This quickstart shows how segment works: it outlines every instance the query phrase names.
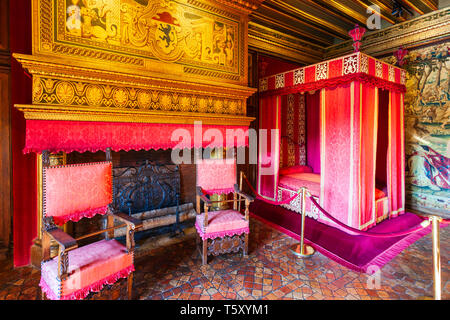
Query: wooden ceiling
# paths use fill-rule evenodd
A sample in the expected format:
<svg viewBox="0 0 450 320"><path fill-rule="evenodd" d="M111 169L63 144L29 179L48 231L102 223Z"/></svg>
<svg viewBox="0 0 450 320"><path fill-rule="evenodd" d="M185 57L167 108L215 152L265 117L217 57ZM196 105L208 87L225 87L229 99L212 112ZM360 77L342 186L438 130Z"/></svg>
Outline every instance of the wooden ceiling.
<svg viewBox="0 0 450 320"><path fill-rule="evenodd" d="M438 0L404 0L396 1L401 3L404 8L402 16L397 17L392 14L393 6L393 0L265 0L256 11L250 15L250 22L299 39L309 45L323 49L343 41L350 40L348 31L354 28L355 24L366 26L367 18L371 15L366 12L369 5L378 5L381 11L382 28L402 22L438 9Z"/></svg>

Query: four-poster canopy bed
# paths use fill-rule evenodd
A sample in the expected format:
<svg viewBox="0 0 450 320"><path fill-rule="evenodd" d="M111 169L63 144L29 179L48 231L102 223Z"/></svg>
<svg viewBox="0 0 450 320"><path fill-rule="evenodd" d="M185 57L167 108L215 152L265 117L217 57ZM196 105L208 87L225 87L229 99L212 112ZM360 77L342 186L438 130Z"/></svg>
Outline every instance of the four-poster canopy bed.
<svg viewBox="0 0 450 320"><path fill-rule="evenodd" d="M260 79L259 85L260 97L260 111L259 128L268 130L267 144L260 141L257 186L258 193L265 198L274 201L286 200L303 187L307 187L323 208L347 226L361 230L368 229L384 219L404 213L404 128L403 124L405 83L406 71L359 52L345 56ZM306 204L306 213L320 222L343 229L320 213L307 199ZM284 206L299 213L300 196Z"/></svg>

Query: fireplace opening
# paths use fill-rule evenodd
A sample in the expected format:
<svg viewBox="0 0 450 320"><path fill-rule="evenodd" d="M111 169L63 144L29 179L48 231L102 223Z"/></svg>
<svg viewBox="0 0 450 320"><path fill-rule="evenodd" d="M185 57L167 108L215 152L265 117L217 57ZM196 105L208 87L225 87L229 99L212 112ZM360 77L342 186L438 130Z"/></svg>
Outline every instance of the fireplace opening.
<svg viewBox="0 0 450 320"><path fill-rule="evenodd" d="M193 228L196 214L194 205L195 199L195 183L196 177L195 164L174 164L171 159L171 150L149 150L112 152L113 172L113 206L115 211L128 214L142 221L144 226L135 233L136 249L147 239L159 236L179 237L183 236L186 230ZM93 219L82 219L77 224L68 223L66 230L75 237L90 231L98 230L99 225L106 223L102 216L98 216ZM107 158L105 152L100 151L95 153L87 152L82 153L73 152L66 155L66 163L70 164L103 161ZM114 229L114 237L119 241L125 241L125 228Z"/></svg>

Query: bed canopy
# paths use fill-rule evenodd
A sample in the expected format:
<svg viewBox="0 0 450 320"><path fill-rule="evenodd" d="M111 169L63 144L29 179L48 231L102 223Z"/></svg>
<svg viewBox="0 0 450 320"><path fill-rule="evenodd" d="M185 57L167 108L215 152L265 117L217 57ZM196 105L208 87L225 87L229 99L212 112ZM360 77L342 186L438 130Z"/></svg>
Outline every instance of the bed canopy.
<svg viewBox="0 0 450 320"><path fill-rule="evenodd" d="M259 85L260 97L260 110L259 129L267 129L268 137L266 141L260 141L259 150L257 192L268 199L279 200L280 190L280 167L285 166L286 149L284 141L286 129L294 122L303 121L299 126L306 129L306 138L299 135L294 136L295 144L300 150L290 148L289 154L303 152L306 156L297 156L291 165L309 165L320 180L320 186L315 194L321 206L340 221L351 227L363 230L375 225L379 221L388 217L394 217L404 212L405 195L404 186L404 128L403 124L405 81L406 71L378 60L360 52L355 52L345 56L260 79ZM321 222L339 227L320 213L315 217ZM376 194L384 186L384 202L378 202L379 198ZM287 117L287 122L284 115L287 104L294 105ZM306 110L306 115L298 115Z"/></svg>

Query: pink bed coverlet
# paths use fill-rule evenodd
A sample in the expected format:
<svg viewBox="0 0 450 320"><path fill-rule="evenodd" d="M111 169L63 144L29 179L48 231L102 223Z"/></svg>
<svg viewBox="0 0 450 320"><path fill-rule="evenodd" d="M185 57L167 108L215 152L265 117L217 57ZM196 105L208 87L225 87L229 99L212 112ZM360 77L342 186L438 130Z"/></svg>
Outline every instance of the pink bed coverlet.
<svg viewBox="0 0 450 320"><path fill-rule="evenodd" d="M314 196L320 196L320 174L310 173L293 173L286 175L280 175L280 179L279 184L282 187L292 190L297 190L305 186Z"/></svg>

